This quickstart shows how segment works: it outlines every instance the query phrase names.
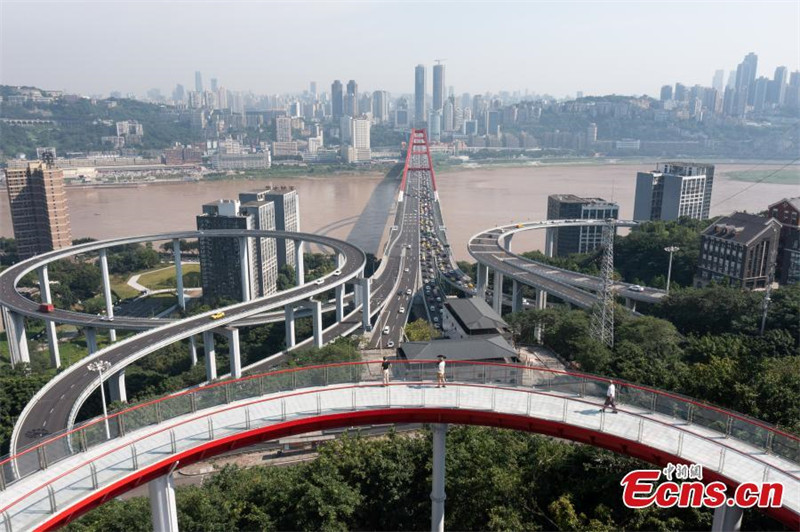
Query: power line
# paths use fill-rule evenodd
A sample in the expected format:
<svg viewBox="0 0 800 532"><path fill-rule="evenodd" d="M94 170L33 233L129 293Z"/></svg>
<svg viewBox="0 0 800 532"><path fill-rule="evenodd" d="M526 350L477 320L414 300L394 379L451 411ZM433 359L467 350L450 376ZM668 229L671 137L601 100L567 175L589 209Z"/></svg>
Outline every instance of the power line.
<svg viewBox="0 0 800 532"><path fill-rule="evenodd" d="M768 174L764 177L756 181L739 191L729 196L724 199L713 204L713 207L717 207L721 204L726 202L735 197L761 183L765 181L774 175L799 161L800 161L800 158L796 158L774 171Z"/></svg>

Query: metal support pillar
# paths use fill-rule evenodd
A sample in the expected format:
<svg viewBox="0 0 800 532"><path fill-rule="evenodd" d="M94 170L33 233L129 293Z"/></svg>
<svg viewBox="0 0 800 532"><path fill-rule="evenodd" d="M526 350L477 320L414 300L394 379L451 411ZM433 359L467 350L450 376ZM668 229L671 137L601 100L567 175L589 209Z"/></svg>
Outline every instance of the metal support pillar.
<svg viewBox="0 0 800 532"><path fill-rule="evenodd" d="M111 375L106 379L109 385L110 399L113 402L127 402L127 398L125 376L125 370L121 370L116 373Z"/></svg>
<svg viewBox="0 0 800 532"><path fill-rule="evenodd" d="M24 317L9 310L3 307L4 322L9 348L12 367L18 363L25 363L30 364L30 359L26 334Z"/></svg>
<svg viewBox="0 0 800 532"><path fill-rule="evenodd" d="M230 370L230 374L232 378L238 378L242 377L241 362L239 332L238 328L232 328L234 327L226 329L229 346Z"/></svg>
<svg viewBox="0 0 800 532"><path fill-rule="evenodd" d="M48 347L50 354L52 368L59 368L61 364L59 347L55 322L51 320L45 320L44 323L48 341ZM52 303L47 266L45 265L38 270L41 302L45 304L50 304Z"/></svg>
<svg viewBox="0 0 800 532"><path fill-rule="evenodd" d="M92 327L87 327L84 331L89 355L91 355L98 351L97 338L96 333L96 329Z"/></svg>
<svg viewBox="0 0 800 532"><path fill-rule="evenodd" d="M102 278L103 282L104 298L106 309L106 315L110 318L114 317L113 308L113 299L112 299L108 265L106 249L102 249L100 252L100 262ZM116 331L113 329L109 329L109 342L116 342Z"/></svg>
<svg viewBox="0 0 800 532"><path fill-rule="evenodd" d="M522 288L520 284L517 280L512 280L512 312L518 312L523 310L523 305Z"/></svg>
<svg viewBox="0 0 800 532"><path fill-rule="evenodd" d="M207 381L211 381L217 379L216 359L215 355L214 336L213 331L203 331L203 339Z"/></svg>
<svg viewBox="0 0 800 532"><path fill-rule="evenodd" d="M432 486L431 496L432 506L432 515L431 528L432 532L444 532L444 527L445 501L446 500L445 485L445 470L446 442L447 424L437 424L432 424L433 438Z"/></svg>
<svg viewBox="0 0 800 532"><path fill-rule="evenodd" d="M284 307L285 315L285 329L286 333L285 337L286 349L294 347L296 342L295 335L294 307L292 305L288 305Z"/></svg>
<svg viewBox="0 0 800 532"><path fill-rule="evenodd" d="M304 276L304 261L303 250L304 248L303 241L299 240L294 240L295 263L296 281L297 287L305 283Z"/></svg>
<svg viewBox="0 0 800 532"><path fill-rule="evenodd" d="M322 303L319 301L310 301L309 306L312 311L313 339L313 346L320 349L323 345L323 336L322 313Z"/></svg>
<svg viewBox="0 0 800 532"><path fill-rule="evenodd" d="M547 228L545 234L546 232L545 241L545 249L544 254L548 257L554 257L554 248L555 232L554 234L555 229L551 228Z"/></svg>
<svg viewBox="0 0 800 532"><path fill-rule="evenodd" d="M476 283L477 295L481 298L485 298L488 281L488 266L484 265L478 262L476 266L477 270L477 285Z"/></svg>
<svg viewBox="0 0 800 532"><path fill-rule="evenodd" d="M192 366L196 366L198 361L197 356L197 348L196 343L195 336L191 336L189 339L189 348L191 363Z"/></svg>
<svg viewBox="0 0 800 532"><path fill-rule="evenodd" d="M723 505L715 509L712 524L712 532L738 532L741 528L741 523L743 511L742 507Z"/></svg>
<svg viewBox="0 0 800 532"><path fill-rule="evenodd" d="M371 287L371 278L362 278L358 279L359 287L361 292L362 308L362 326L366 332L371 331L371 318L370 320L371 312L371 293L370 295Z"/></svg>
<svg viewBox="0 0 800 532"><path fill-rule="evenodd" d="M180 239L173 239L173 253L175 266L176 280L176 292L177 294L179 307L184 311L186 307L183 280L180 243Z"/></svg>
<svg viewBox="0 0 800 532"><path fill-rule="evenodd" d="M239 237L240 272L242 291L242 301L245 302L250 300L250 265L249 254L248 237Z"/></svg>
<svg viewBox="0 0 800 532"><path fill-rule="evenodd" d="M155 532L178 532L178 524L173 475L171 472L169 474L156 478L148 483L152 524Z"/></svg>
<svg viewBox="0 0 800 532"><path fill-rule="evenodd" d="M494 270L493 293L493 308L497 314L502 314L502 307L503 285L503 274L498 270Z"/></svg>

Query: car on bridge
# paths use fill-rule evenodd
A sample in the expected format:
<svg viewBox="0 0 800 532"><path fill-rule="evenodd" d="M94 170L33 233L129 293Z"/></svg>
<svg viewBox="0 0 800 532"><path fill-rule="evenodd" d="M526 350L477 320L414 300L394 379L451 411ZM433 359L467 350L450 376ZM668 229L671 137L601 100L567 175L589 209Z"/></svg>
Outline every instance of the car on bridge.
<svg viewBox="0 0 800 532"><path fill-rule="evenodd" d="M39 312L48 313L52 312L56 309L52 303L42 303L41 305L40 303L38 310Z"/></svg>
<svg viewBox="0 0 800 532"><path fill-rule="evenodd" d="M225 316L225 312L221 311L211 315L210 318L212 320L217 320L222 318Z"/></svg>

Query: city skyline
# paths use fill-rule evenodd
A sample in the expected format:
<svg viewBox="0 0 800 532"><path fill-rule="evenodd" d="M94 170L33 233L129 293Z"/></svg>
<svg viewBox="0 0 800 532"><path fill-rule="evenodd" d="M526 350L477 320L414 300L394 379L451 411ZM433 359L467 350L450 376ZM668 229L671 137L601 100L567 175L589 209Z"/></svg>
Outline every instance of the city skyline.
<svg viewBox="0 0 800 532"><path fill-rule="evenodd" d="M377 4L317 2L294 5L270 2L225 4L203 3L188 11L179 3L158 4L157 9L123 1L111 4L22 2L3 1L0 82L90 94L116 92L142 94L155 86L168 94L177 82L191 88L197 70L205 83L214 78L230 90L250 90L262 93L301 93L312 79L327 88L334 79L355 79L367 90L386 90L397 95L414 93L412 68L420 63L431 69L439 57L447 68L447 87L454 86L456 94L527 90L559 97L576 94L645 94L656 97L663 82L710 85L716 70L730 72L749 51L759 56L759 75L767 75L783 64L791 71L800 69L800 4L793 2L695 3L688 5L662 2L626 3L545 3L463 4L453 11L452 4L425 5L426 17L414 17L414 40L406 31L414 11L399 3ZM654 24L670 34L689 15L696 20L714 20L708 31L684 32L667 46L651 39ZM367 20L384 23L359 25L357 34L346 31L360 13ZM269 68L253 68L249 50L262 50L266 56L258 61ZM285 19L302 21L302 31L290 24L264 25L265 21ZM295 53L272 53L289 39L297 44ZM38 39L29 39L28 21L37 19ZM91 73L97 65L102 65L102 80ZM93 24L92 20L114 20L111 26ZM69 28L69 46L63 46L64 28ZM462 31L472 25L481 28L478 33ZM47 62L47 68L29 68Z"/></svg>

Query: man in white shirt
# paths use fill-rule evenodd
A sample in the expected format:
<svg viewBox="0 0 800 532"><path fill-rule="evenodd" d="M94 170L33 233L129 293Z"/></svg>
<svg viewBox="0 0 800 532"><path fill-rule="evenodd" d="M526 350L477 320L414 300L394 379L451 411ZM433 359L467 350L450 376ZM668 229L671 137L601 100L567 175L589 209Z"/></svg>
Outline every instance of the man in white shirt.
<svg viewBox="0 0 800 532"><path fill-rule="evenodd" d="M445 372L445 368L446 364L445 361L446 357L443 355L439 355L439 361L437 365L437 388L442 387L446 387Z"/></svg>
<svg viewBox="0 0 800 532"><path fill-rule="evenodd" d="M607 390L605 402L603 408L599 411L604 412L607 407L612 407L612 413L617 413L617 409L615 403L615 385L613 381L609 381L609 385Z"/></svg>

